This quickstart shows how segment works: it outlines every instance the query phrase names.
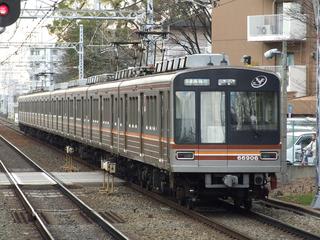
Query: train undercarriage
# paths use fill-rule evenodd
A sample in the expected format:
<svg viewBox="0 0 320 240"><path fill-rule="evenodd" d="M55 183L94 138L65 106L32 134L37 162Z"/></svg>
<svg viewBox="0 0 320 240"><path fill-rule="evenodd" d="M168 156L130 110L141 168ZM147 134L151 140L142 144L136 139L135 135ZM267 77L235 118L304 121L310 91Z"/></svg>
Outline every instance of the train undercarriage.
<svg viewBox="0 0 320 240"><path fill-rule="evenodd" d="M20 125L20 129L24 132L58 147L58 148L63 149L68 145L73 147L77 155L89 163L96 166L100 166L101 159L105 159L112 162L116 163L117 169L117 176L121 178L139 185L147 189L166 195L173 197L181 204L191 208L198 202L204 200L206 201L221 198L232 198L236 207L243 207L247 209L251 209L252 199L262 199L268 196L268 192L267 184L270 179L274 181L275 175L262 173L257 174L253 173L206 173L175 173L160 169L144 163L126 158L121 156L106 152L105 150L86 145L57 135L52 134L24 125ZM211 187L206 186L208 175L212 178L210 181ZM234 187L231 181L237 181L238 186Z"/></svg>

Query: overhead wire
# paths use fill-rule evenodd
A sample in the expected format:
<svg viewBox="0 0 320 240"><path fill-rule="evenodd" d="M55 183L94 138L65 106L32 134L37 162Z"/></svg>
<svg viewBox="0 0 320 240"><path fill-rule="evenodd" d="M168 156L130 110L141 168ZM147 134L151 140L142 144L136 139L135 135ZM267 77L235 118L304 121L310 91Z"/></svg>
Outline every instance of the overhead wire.
<svg viewBox="0 0 320 240"><path fill-rule="evenodd" d="M13 56L17 54L24 45L28 39L32 36L33 33L44 20L50 13L55 11L56 7L56 5L66 0L61 0L59 3L58 0L56 0L52 6L44 15L36 25L26 37L21 44L14 53L11 54L5 59L0 62L0 65L2 65L7 61Z"/></svg>

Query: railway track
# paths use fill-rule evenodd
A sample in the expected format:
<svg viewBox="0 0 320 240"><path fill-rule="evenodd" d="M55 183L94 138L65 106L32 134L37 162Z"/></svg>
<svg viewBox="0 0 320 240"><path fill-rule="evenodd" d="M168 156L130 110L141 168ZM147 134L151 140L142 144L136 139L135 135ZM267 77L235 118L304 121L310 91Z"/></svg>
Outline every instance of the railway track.
<svg viewBox="0 0 320 240"><path fill-rule="evenodd" d="M249 236L240 231L236 230L230 226L222 223L217 220L206 215L201 213L189 210L181 206L170 200L151 192L145 190L133 184L128 184L133 188L144 194L165 204L178 211L183 213L188 216L211 227L228 236L232 239L256 239ZM278 229L288 235L295 236L302 239L320 239L320 237L304 230L282 222L257 212L245 212L245 211L240 214L244 217L246 217L270 226L274 228ZM313 211L308 213L307 211L297 206L293 207L288 204L279 204L271 200L261 203L269 206L286 210L291 211L298 214L308 214L316 216L314 217L319 217L320 215ZM6 126L17 131L18 130L11 127L6 124Z"/></svg>
<svg viewBox="0 0 320 240"><path fill-rule="evenodd" d="M274 199L268 199L264 201L259 201L258 203L263 205L277 209L280 209L288 211L301 215L307 215L315 217L320 219L320 212L318 211L312 210L295 204L281 201Z"/></svg>
<svg viewBox="0 0 320 240"><path fill-rule="evenodd" d="M10 159L1 159L0 164L2 169L6 174L12 185L16 194L22 203L27 212L29 217L34 223L41 235L45 239L59 239L64 233L58 232L62 229L67 230L71 228L72 223L76 222L75 229L81 225L86 225L85 230L91 236L97 236L97 238L108 239L129 239L129 237L125 235L95 211L88 206L77 197L58 180L51 174L47 172L38 165L17 148L0 135L0 140L2 143L2 148L4 148L4 143L16 153L20 156L19 161ZM46 184L41 186L25 186L17 181L17 177L14 177L16 172L19 172L19 166L14 166L19 162L23 166L20 170L23 172L27 165L29 170L32 166L34 172L42 174L51 182L50 187ZM55 194L58 198L52 198L43 197L49 192ZM61 222L64 225L61 229ZM15 173L11 171L14 169Z"/></svg>
<svg viewBox="0 0 320 240"><path fill-rule="evenodd" d="M199 212L188 209L178 204L171 200L161 196L159 194L151 192L132 183L128 183L130 187L164 204L165 204L174 209L215 229L227 235L233 239L256 239L241 231L234 229L231 224L226 224L220 221L216 216L218 214L212 214L212 211L208 210L208 214L204 211ZM262 214L261 213L239 209L235 212L243 219L247 218L251 221L259 222L264 225L266 225L278 230L284 234L291 236L295 239L319 240L320 236L314 234L288 224L282 222L278 220ZM234 210L234 206L230 204L226 204L227 208ZM221 216L221 210L220 213Z"/></svg>
<svg viewBox="0 0 320 240"><path fill-rule="evenodd" d="M274 218L258 212L256 211L250 210L252 211L247 211L243 209L237 209L237 212L246 217L248 217L255 220L273 227L293 236L296 236L302 239L315 240L320 240L320 236L314 234L303 229L286 223ZM229 209L234 209L234 205L224 202L225 206Z"/></svg>
<svg viewBox="0 0 320 240"><path fill-rule="evenodd" d="M169 199L147 190L135 184L131 183L127 183L129 187L139 192L168 206L176 210L177 211L182 213L207 225L224 234L228 236L232 239L245 240L251 240L252 238L238 231L236 231L229 227L205 216L192 210L186 208Z"/></svg>
<svg viewBox="0 0 320 240"><path fill-rule="evenodd" d="M4 126L20 135L25 135L25 133L21 131L20 130L18 126L13 122L7 119L0 117L0 124L4 125ZM47 142L37 138L31 135L28 135L29 138L43 145L55 150L56 151L62 154L65 154L65 150L58 147L52 144L47 143ZM100 167L97 166L89 163L76 155L74 155L73 158L74 160L90 169L95 170L100 170Z"/></svg>
<svg viewBox="0 0 320 240"><path fill-rule="evenodd" d="M273 227L295 236L296 236L302 239L315 240L320 240L320 236L318 236L312 233L306 231L302 229L283 222L263 214L257 212L251 211L244 213L244 214L261 222L269 225Z"/></svg>

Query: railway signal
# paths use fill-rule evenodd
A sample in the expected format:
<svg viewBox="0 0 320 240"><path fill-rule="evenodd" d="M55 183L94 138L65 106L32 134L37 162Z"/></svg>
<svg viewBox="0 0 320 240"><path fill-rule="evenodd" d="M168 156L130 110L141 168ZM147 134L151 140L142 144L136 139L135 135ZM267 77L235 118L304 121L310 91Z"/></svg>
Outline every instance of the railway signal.
<svg viewBox="0 0 320 240"><path fill-rule="evenodd" d="M20 14L21 7L20 4L20 0L0 0L0 27L5 27L10 25L14 23L19 18Z"/></svg>

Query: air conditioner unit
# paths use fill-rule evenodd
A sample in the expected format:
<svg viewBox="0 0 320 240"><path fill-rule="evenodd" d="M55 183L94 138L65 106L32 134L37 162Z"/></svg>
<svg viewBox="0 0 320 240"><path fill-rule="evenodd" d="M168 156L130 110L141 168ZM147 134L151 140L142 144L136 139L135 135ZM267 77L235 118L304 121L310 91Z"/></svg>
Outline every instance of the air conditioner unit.
<svg viewBox="0 0 320 240"><path fill-rule="evenodd" d="M260 29L262 35L267 35L272 34L271 25L262 25Z"/></svg>

